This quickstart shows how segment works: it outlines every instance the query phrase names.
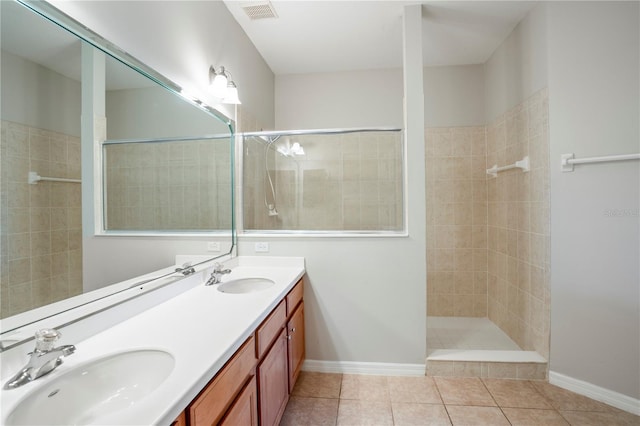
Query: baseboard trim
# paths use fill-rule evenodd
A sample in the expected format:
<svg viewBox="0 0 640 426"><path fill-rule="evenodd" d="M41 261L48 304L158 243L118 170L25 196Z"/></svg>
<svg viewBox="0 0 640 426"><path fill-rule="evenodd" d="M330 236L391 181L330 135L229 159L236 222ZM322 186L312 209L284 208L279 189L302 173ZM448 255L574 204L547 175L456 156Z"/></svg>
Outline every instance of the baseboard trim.
<svg viewBox="0 0 640 426"><path fill-rule="evenodd" d="M555 372L549 371L549 383L607 404L636 415L640 415L640 399L636 399L620 393L577 379Z"/></svg>
<svg viewBox="0 0 640 426"><path fill-rule="evenodd" d="M388 363L334 361L307 360L303 362L302 370L312 372L355 374L397 376L426 376L426 364L410 364Z"/></svg>

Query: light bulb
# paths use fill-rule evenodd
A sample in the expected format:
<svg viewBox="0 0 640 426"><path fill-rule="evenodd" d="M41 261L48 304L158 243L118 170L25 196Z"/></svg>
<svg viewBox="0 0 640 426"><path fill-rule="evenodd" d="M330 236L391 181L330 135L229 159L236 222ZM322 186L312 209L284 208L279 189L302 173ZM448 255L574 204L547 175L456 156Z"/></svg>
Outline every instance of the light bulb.
<svg viewBox="0 0 640 426"><path fill-rule="evenodd" d="M211 85L212 94L218 98L224 98L227 93L227 87L228 81L226 76L221 73L217 73Z"/></svg>
<svg viewBox="0 0 640 426"><path fill-rule="evenodd" d="M227 86L226 89L226 94L223 98L223 103L232 104L241 104L241 101L239 99L237 87L233 81L229 81Z"/></svg>

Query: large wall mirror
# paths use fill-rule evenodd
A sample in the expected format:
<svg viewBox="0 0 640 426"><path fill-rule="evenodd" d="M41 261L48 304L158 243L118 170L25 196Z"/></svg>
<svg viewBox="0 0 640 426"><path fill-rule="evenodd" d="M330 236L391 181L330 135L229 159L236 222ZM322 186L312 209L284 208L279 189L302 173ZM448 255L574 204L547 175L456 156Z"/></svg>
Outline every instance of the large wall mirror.
<svg viewBox="0 0 640 426"><path fill-rule="evenodd" d="M226 254L233 248L233 123L216 110L180 95L179 87L44 2L1 1L1 156L0 268L2 333L7 331L6 320L81 295L85 290L99 288L101 297L105 294L103 282L98 286L83 281L83 258L92 247L83 247L83 236L98 234L117 236L125 235L211 237L223 243L221 251L211 256ZM106 139L99 142L84 140L82 111L87 102L96 102L95 96L102 98L104 117L98 117L106 128ZM87 67L100 62L86 59L103 56L91 91L87 89ZM86 167L92 168L99 184L84 181ZM104 256L104 268L116 268L108 262L122 261ZM86 229L88 205L92 210L89 222L96 229Z"/></svg>

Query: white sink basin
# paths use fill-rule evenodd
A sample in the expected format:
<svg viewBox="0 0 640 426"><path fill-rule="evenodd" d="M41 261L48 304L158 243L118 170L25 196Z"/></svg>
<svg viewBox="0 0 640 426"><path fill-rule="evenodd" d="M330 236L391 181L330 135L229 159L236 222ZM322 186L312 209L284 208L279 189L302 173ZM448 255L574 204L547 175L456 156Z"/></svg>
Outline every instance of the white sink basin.
<svg viewBox="0 0 640 426"><path fill-rule="evenodd" d="M173 369L175 362L173 356L166 352L158 350L137 350L113 355L79 366L50 382L40 386L33 392L27 395L11 412L6 419L6 425L79 425L99 423L101 417L129 407L146 397L164 381ZM36 386L44 377L27 385Z"/></svg>
<svg viewBox="0 0 640 426"><path fill-rule="evenodd" d="M256 292L264 290L274 285L275 281L265 278L240 278L223 283L218 285L217 289L221 292L239 294Z"/></svg>

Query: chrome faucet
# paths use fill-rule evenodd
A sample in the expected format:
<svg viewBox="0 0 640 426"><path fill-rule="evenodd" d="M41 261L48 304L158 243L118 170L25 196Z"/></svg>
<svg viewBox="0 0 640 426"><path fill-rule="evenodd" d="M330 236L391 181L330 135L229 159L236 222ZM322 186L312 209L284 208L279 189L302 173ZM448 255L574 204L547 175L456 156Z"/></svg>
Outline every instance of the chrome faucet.
<svg viewBox="0 0 640 426"><path fill-rule="evenodd" d="M59 366L63 362L61 358L68 356L74 353L76 349L74 345L65 345L58 347L53 347L56 341L61 337L61 333L54 329L43 329L35 332L36 348L30 354L30 358L26 366L22 369L8 381L4 385L3 389L7 390L19 387L49 373Z"/></svg>
<svg viewBox="0 0 640 426"><path fill-rule="evenodd" d="M207 286L220 283L222 275L228 274L231 273L231 269L222 269L222 265L220 263L216 263L210 277L209 278L205 284Z"/></svg>
<svg viewBox="0 0 640 426"><path fill-rule="evenodd" d="M195 273L195 269L191 264L190 262L186 262L188 263L184 263L181 267L175 268L175 272L181 273L185 276L191 275L191 274Z"/></svg>

